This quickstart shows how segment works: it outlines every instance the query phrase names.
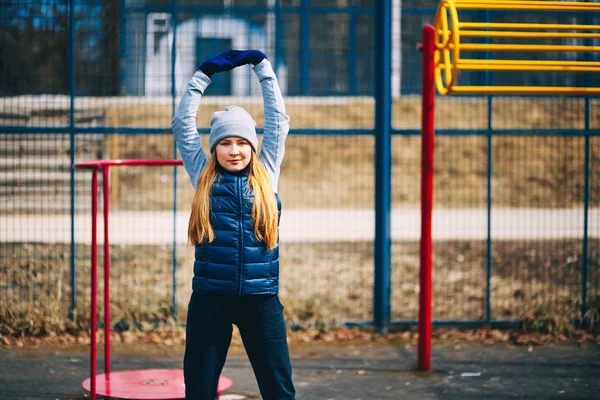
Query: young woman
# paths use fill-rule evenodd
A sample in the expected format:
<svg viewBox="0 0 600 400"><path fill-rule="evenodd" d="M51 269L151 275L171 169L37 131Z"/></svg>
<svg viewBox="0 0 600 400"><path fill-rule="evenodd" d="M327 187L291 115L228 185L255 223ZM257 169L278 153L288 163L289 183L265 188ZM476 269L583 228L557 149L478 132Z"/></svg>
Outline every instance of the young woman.
<svg viewBox="0 0 600 400"><path fill-rule="evenodd" d="M266 55L256 50L226 52L205 61L191 79L173 118L173 132L184 164L195 190L188 229L189 240L195 245L193 291L188 308L184 368L187 400L215 400L218 382L231 340L232 324L237 325L258 383L262 398L266 400L296 399L282 307L278 297L279 262L278 257L278 229L280 210L278 182L289 122L276 76ZM211 82L210 75L250 63L262 86L265 122L261 152L257 154L258 141L253 118L241 107L231 106L214 114L210 124L209 148L210 158L206 157L196 128L196 116L201 96Z"/></svg>

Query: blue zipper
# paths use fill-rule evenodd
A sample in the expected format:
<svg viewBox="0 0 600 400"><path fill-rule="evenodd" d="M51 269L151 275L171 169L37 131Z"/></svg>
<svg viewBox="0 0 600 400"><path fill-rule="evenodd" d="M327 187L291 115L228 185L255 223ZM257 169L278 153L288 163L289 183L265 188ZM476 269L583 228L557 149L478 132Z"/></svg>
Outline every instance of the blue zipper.
<svg viewBox="0 0 600 400"><path fill-rule="evenodd" d="M243 253L243 208L242 181L242 177L236 177L238 189L239 209L239 234L238 261L238 296L242 296L242 275Z"/></svg>

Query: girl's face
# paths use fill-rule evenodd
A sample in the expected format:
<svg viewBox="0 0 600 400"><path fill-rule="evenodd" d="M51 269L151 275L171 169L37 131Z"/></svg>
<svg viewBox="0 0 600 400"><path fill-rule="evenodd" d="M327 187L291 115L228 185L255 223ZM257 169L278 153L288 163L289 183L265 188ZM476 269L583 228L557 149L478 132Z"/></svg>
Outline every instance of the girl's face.
<svg viewBox="0 0 600 400"><path fill-rule="evenodd" d="M230 172L238 172L246 168L250 161L252 154L252 148L249 142L243 138L235 137L227 137L219 142L215 148L218 163L225 169Z"/></svg>

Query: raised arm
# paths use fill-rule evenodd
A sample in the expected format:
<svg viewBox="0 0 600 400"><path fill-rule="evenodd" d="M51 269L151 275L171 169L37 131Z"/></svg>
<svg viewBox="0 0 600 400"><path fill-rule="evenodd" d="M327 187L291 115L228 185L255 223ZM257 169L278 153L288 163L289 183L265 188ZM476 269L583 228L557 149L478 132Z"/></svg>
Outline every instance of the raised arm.
<svg viewBox="0 0 600 400"><path fill-rule="evenodd" d="M285 143L289 130L289 123L290 119L286 112L285 106L277 78L273 70L270 62L265 58L253 68L261 84L264 106L264 134L259 157L268 172L272 182L274 190L277 194L280 170L284 155L285 149Z"/></svg>
<svg viewBox="0 0 600 400"><path fill-rule="evenodd" d="M182 157L184 166L190 177L191 182L195 191L197 184L198 178L202 169L207 162L207 158L202 148L200 137L197 130L196 117L201 97L208 86L211 82L210 78L199 69L192 77L186 88L179 105L172 120L172 128L177 147Z"/></svg>

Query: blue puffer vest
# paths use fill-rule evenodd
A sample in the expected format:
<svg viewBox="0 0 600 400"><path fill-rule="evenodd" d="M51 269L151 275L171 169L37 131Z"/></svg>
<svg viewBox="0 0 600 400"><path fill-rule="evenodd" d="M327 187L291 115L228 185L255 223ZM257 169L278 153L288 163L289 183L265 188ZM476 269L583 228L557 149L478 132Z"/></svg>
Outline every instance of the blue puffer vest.
<svg viewBox="0 0 600 400"><path fill-rule="evenodd" d="M214 240L210 243L199 244L195 246L194 278L192 284L193 290L197 292L239 296L262 294L277 294L279 273L278 245L269 252L263 242L259 242L254 235L252 216L252 207L254 195L248 181L247 169L237 174L221 169L211 189L210 203L211 211L210 220L215 236ZM280 198L276 195L279 213L281 209Z"/></svg>

